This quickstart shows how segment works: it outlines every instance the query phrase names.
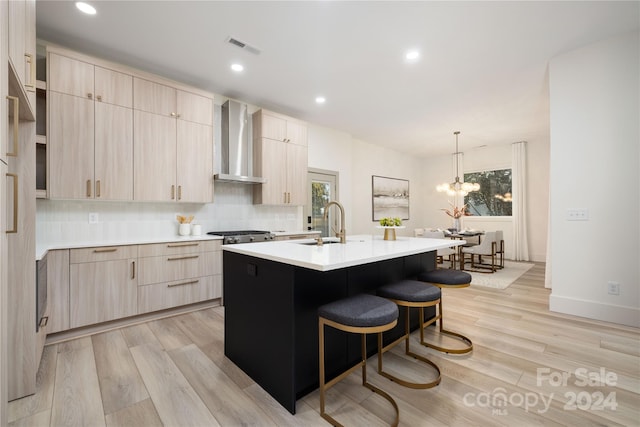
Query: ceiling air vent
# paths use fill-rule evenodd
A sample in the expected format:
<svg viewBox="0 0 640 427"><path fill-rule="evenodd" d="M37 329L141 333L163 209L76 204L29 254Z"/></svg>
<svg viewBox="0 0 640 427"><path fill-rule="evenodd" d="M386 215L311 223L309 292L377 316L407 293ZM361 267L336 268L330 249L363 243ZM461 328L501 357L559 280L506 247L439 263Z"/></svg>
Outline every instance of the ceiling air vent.
<svg viewBox="0 0 640 427"><path fill-rule="evenodd" d="M254 46L252 46L236 38L230 36L230 37L227 38L227 42L240 48L256 55L259 55L261 52L261 50Z"/></svg>

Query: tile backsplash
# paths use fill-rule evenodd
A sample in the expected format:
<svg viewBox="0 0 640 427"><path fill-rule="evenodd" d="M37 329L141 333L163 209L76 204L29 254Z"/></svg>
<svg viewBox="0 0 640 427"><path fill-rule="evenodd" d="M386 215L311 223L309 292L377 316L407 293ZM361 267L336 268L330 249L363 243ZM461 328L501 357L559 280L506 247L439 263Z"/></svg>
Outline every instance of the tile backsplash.
<svg viewBox="0 0 640 427"><path fill-rule="evenodd" d="M246 229L297 231L302 230L302 207L292 206L265 206L252 204L252 185L220 183L215 185L214 203L208 204L121 202L86 201L38 200L36 218L36 239L39 244L57 244L102 241L175 237L178 233L178 225L175 215L195 216L193 223L202 225L202 231ZM98 213L98 222L94 224L89 223L89 213Z"/></svg>

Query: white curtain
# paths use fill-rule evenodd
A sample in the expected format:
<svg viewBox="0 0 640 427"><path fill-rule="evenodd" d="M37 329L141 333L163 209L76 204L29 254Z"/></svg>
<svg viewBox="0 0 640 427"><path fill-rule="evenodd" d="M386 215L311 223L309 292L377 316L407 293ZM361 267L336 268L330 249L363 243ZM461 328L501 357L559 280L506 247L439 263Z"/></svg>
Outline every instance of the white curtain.
<svg viewBox="0 0 640 427"><path fill-rule="evenodd" d="M518 142L512 144L512 201L513 235L512 248L513 246L513 259L517 261L529 261L526 206L527 195L526 190L527 185L526 178L526 141Z"/></svg>

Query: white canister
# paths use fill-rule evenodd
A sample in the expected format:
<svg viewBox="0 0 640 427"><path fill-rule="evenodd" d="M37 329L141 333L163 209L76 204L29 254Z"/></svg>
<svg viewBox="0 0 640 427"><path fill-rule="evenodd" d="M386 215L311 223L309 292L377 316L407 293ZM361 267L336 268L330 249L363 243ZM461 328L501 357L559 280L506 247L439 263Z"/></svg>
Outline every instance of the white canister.
<svg viewBox="0 0 640 427"><path fill-rule="evenodd" d="M202 226L199 224L195 224L192 226L191 233L194 236L200 236L202 233Z"/></svg>
<svg viewBox="0 0 640 427"><path fill-rule="evenodd" d="M187 236L191 234L191 224L187 223L184 223L179 225L179 235L183 236Z"/></svg>

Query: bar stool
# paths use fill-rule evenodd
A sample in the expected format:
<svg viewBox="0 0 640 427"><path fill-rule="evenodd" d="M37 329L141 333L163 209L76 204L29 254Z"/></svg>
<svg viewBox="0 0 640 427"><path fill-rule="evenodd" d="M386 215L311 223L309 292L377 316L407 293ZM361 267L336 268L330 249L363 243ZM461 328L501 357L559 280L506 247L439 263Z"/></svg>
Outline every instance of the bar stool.
<svg viewBox="0 0 640 427"><path fill-rule="evenodd" d="M454 270L432 270L434 271L424 272L419 274L417 280L431 284L441 289L446 288L462 288L469 287L472 279L470 274L462 271ZM472 351L473 347L472 341L462 334L444 329L443 324L443 298L441 296L438 306L438 315L432 321L439 321L439 330L441 334L449 335L460 340L466 344L466 347L459 349L446 348L425 342L421 333L421 344L439 351L454 354L463 354Z"/></svg>
<svg viewBox="0 0 640 427"><path fill-rule="evenodd" d="M366 334L383 332L393 328L397 324L398 312L397 306L390 301L373 295L365 294L359 294L318 307L319 323L319 366L320 400L320 415L334 426L343 426L339 422L325 412L325 392L334 385L359 367L362 367L362 385L379 394L391 403L396 413L395 420L392 426L397 426L399 422L399 408L394 399L386 392L367 382L366 373ZM326 383L325 382L324 349L324 325L330 326L342 331L361 334L361 361L357 364Z"/></svg>
<svg viewBox="0 0 640 427"><path fill-rule="evenodd" d="M402 280L402 281L383 286L378 289L378 295L388 299L398 305L406 308L405 325L405 334L393 342L384 347L382 344L382 333L378 333L378 373L406 387L417 389L424 389L436 386L441 382L441 373L439 367L434 363L426 358L415 353L410 350L410 308L415 307L419 308L421 339L423 342L423 331L425 326L424 317L424 308L439 304L441 300L441 291L438 287L425 283L414 280ZM383 371L382 355L403 340L405 341L405 354L410 356L429 365L434 368L437 373L437 379L431 382L425 383L417 383L404 380ZM425 325L427 326L434 322L433 318Z"/></svg>

